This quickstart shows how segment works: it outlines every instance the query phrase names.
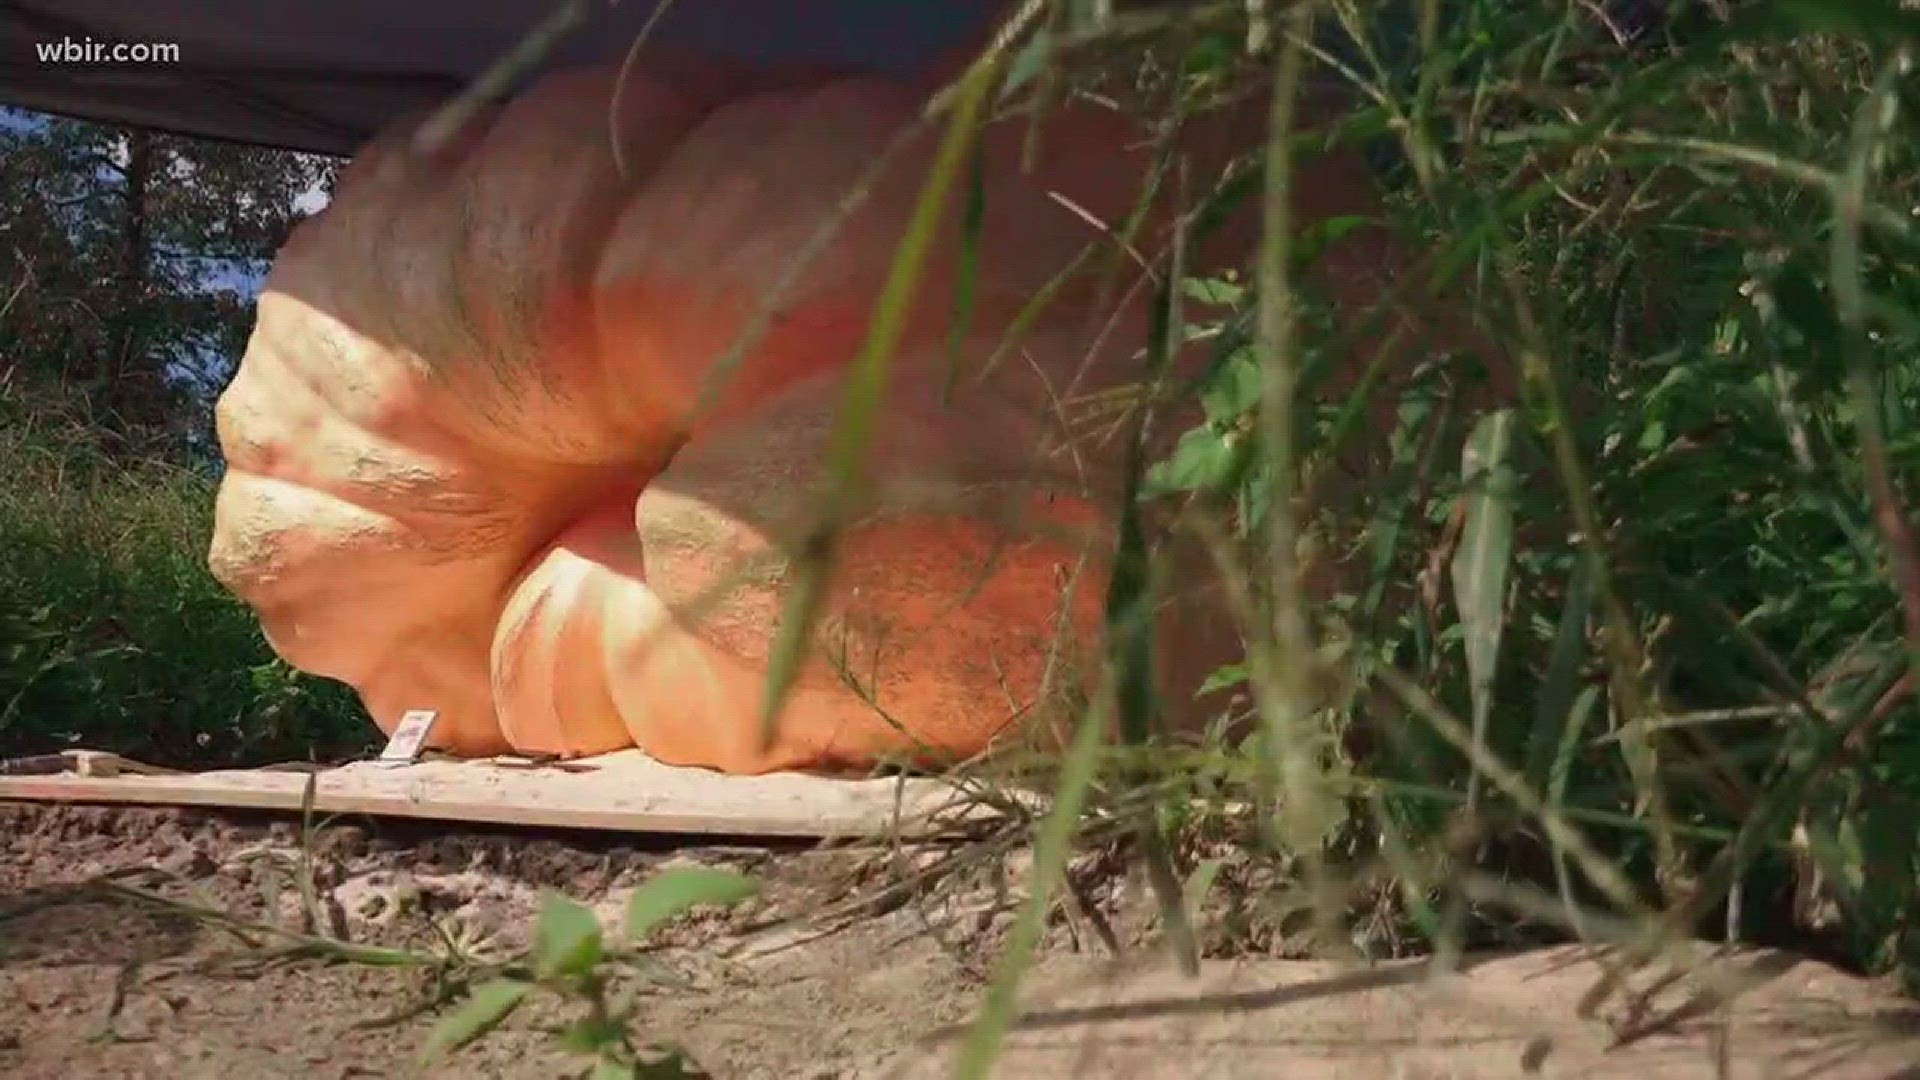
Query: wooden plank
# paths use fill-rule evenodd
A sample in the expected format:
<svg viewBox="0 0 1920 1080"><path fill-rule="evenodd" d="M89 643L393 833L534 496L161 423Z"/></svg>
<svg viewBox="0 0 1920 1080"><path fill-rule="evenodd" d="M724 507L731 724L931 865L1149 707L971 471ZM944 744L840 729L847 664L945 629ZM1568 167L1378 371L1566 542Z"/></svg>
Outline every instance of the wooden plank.
<svg viewBox="0 0 1920 1080"><path fill-rule="evenodd" d="M835 838L883 834L895 829L916 836L950 827L958 804L951 786L925 778L845 780L798 774L743 777L664 765L632 750L545 767L507 766L485 761L428 760L395 769L364 761L316 772L316 811L497 824L637 832ZM50 775L0 777L0 800L190 806L299 812L308 773L270 770L225 770L193 774L92 776Z"/></svg>

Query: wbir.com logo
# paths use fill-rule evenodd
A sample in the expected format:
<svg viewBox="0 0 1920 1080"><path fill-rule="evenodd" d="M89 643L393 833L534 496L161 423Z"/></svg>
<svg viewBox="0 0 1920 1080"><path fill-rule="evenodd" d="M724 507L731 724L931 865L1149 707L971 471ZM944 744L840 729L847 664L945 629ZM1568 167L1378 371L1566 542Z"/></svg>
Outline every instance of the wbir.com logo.
<svg viewBox="0 0 1920 1080"><path fill-rule="evenodd" d="M40 62L50 64L119 64L178 63L181 58L181 47L176 43L106 42L87 38L64 37L58 41L35 43L35 53Z"/></svg>

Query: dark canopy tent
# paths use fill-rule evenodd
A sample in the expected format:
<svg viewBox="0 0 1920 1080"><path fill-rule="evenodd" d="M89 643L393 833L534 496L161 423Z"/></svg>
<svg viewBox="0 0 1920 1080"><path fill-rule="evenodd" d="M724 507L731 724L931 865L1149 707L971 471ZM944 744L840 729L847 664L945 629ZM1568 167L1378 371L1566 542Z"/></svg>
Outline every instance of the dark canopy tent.
<svg viewBox="0 0 1920 1080"><path fill-rule="evenodd" d="M552 19L561 0L0 0L0 103L64 115L310 151L347 155L391 119L447 99L516 48L534 29ZM647 40L650 53L687 55L759 66L822 66L854 72L905 75L919 72L944 53L980 39L1007 7L1003 0L678 0L666 9ZM622 59L660 0L586 0L582 17L533 70ZM120 63L48 62L38 50L61 42L179 46L178 62Z"/></svg>

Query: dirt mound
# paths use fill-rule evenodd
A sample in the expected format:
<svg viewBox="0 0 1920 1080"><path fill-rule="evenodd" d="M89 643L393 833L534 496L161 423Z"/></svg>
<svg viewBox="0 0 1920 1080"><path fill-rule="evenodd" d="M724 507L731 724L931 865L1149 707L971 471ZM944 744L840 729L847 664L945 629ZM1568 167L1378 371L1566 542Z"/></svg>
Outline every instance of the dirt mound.
<svg viewBox="0 0 1920 1080"><path fill-rule="evenodd" d="M513 835L384 823L329 826L303 846L297 824L203 812L0 806L0 1074L15 1077L403 1077L435 1018L406 1010L432 999L430 968L350 962L355 947L389 956L441 957L451 943L475 956L503 955L522 944L544 889L561 889L613 920L631 887L662 865L690 862L747 869L769 881L762 903L735 913L698 917L649 945L648 966L620 984L639 996L645 1036L679 1044L714 1077L905 1080L948 1075L1005 921L992 904L947 896L937 906L903 893L854 909L847 902L875 883L872 855L740 845L673 849L622 839ZM1683 979L1662 987L1638 1016L1615 1004L1591 1021L1574 1014L1599 969L1573 948L1473 959L1463 973L1434 982L1420 961L1359 966L1274 960L1210 961L1198 983L1156 966L1071 952L1061 943L1041 957L997 1075L1008 1077L1490 1077L1527 1076L1713 1077L1716 1042L1724 1042L1734 1077L1920 1078L1920 1012L1882 987L1782 953L1749 953L1727 962L1750 986L1726 1018ZM543 1030L572 1016L541 1004L450 1061L436 1075L522 1078L578 1075L583 1067ZM168 908L73 884L144 866L166 874L142 885L176 905ZM343 945L318 958L273 942L238 943L251 924L275 924ZM228 913L242 922L223 928L208 912Z"/></svg>

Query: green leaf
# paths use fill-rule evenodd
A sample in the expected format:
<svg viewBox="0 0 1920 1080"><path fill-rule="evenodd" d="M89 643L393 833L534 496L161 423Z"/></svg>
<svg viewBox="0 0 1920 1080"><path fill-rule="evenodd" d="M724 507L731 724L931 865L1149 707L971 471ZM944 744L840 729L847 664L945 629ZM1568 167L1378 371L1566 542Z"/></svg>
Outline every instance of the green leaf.
<svg viewBox="0 0 1920 1080"><path fill-rule="evenodd" d="M563 896L549 895L537 920L534 948L534 959L538 977L544 979L581 976L591 971L603 956L602 934L598 921L590 909Z"/></svg>
<svg viewBox="0 0 1920 1080"><path fill-rule="evenodd" d="M1244 285L1224 278L1186 278L1181 283L1181 294L1204 304L1227 306L1235 306L1243 301L1246 290Z"/></svg>
<svg viewBox="0 0 1920 1080"><path fill-rule="evenodd" d="M1368 225L1375 224L1374 220L1363 216L1348 215L1330 217L1303 228L1296 242L1294 256L1302 270L1312 266L1326 251L1351 232Z"/></svg>
<svg viewBox="0 0 1920 1080"><path fill-rule="evenodd" d="M1008 63L1006 75L999 90L998 101L1003 102L1020 88L1035 78L1044 70L1052 55L1053 39L1049 32L1043 29L1035 32L1033 36Z"/></svg>
<svg viewBox="0 0 1920 1080"><path fill-rule="evenodd" d="M1509 466L1514 420L1513 409L1502 409L1480 419L1462 452L1467 511L1460 543L1452 564L1452 584L1464 634L1471 698L1474 742L1484 745L1504 618L1504 607L1512 549L1513 493ZM1479 775L1477 769L1469 779L1469 803L1477 796Z"/></svg>
<svg viewBox="0 0 1920 1080"><path fill-rule="evenodd" d="M1244 663L1224 665L1210 673L1196 693L1196 697L1245 684L1248 679L1248 670Z"/></svg>
<svg viewBox="0 0 1920 1080"><path fill-rule="evenodd" d="M1590 560L1577 560L1539 693L1534 724L1527 752L1527 776L1533 791L1547 790L1559 761L1556 755L1562 752L1566 727L1577 723L1573 711L1579 689L1579 668L1585 652L1593 588L1593 567Z"/></svg>
<svg viewBox="0 0 1920 1080"><path fill-rule="evenodd" d="M1857 816L1843 816L1838 822L1835 835L1836 847L1842 859L1840 867L1842 881L1848 893L1858 895L1866 884L1867 860Z"/></svg>
<svg viewBox="0 0 1920 1080"><path fill-rule="evenodd" d="M653 877L636 890L629 901L626 928L629 938L639 940L661 925L701 905L730 906L746 901L758 892L758 884L754 879L735 872L710 868L689 867L666 871Z"/></svg>
<svg viewBox="0 0 1920 1080"><path fill-rule="evenodd" d="M1214 491L1224 487L1234 476L1237 456L1233 446L1219 432L1207 427L1196 427L1185 432L1169 457L1149 469L1142 485L1141 495L1148 498L1191 491Z"/></svg>
<svg viewBox="0 0 1920 1080"><path fill-rule="evenodd" d="M1201 391L1201 401L1207 417L1216 423L1229 422L1247 414L1258 403L1260 396L1260 371L1251 348L1241 347L1226 357Z"/></svg>
<svg viewBox="0 0 1920 1080"><path fill-rule="evenodd" d="M423 1057L432 1058L459 1048L484 1035L498 1026L519 1006L533 988L532 984L518 980L502 979L481 985L474 990L462 1007L439 1022L431 1034L423 1051Z"/></svg>
<svg viewBox="0 0 1920 1080"><path fill-rule="evenodd" d="M1194 42L1188 53L1185 68L1188 76L1198 76L1212 74L1226 70L1236 59L1237 45L1229 36L1220 32L1201 34Z"/></svg>
<svg viewBox="0 0 1920 1080"><path fill-rule="evenodd" d="M620 1022L610 1017L586 1017L572 1023L558 1035L556 1041L564 1048L571 1052L589 1055L599 1054L609 1046L619 1046L626 1031Z"/></svg>
<svg viewBox="0 0 1920 1080"><path fill-rule="evenodd" d="M1789 260L1774 277L1770 290L1779 308L1780 316L1805 339L1800 370L1803 389L1814 393L1829 392L1839 386L1843 372L1838 358L1843 335L1838 316L1832 301L1803 260Z"/></svg>
<svg viewBox="0 0 1920 1080"><path fill-rule="evenodd" d="M1189 876L1183 889L1186 904L1197 911L1202 903L1213 888L1224 865L1224 859L1208 859L1199 864Z"/></svg>

